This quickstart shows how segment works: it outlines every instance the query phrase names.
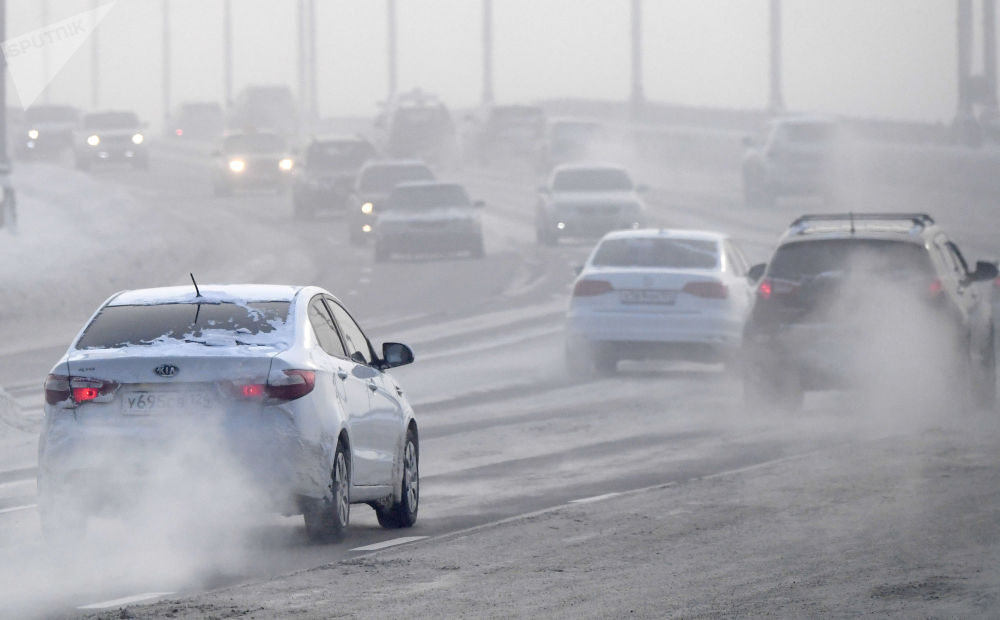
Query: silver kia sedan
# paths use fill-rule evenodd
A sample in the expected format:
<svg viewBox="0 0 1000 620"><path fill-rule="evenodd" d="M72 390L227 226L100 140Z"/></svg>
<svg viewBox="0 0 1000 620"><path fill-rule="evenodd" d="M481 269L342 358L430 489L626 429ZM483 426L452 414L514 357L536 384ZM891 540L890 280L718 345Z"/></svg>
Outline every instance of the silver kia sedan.
<svg viewBox="0 0 1000 620"><path fill-rule="evenodd" d="M241 482L230 486L262 499L266 509L288 515L303 514L308 537L315 541L337 540L348 525L350 504L370 503L384 528L410 527L416 522L419 497L419 450L417 422L401 387L386 371L413 362L411 348L399 343L384 343L379 354L341 302L323 288L262 285L191 286L121 291L102 304L52 370L45 383L45 421L39 444L38 491L42 526L47 536L83 537L88 516L119 515L150 489L150 481L165 476L203 480L230 477Z"/></svg>

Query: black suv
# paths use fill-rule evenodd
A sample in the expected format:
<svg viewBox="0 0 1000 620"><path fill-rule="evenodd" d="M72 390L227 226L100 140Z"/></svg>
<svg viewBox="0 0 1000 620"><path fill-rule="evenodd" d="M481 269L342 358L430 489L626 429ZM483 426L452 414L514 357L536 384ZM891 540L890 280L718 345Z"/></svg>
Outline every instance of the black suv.
<svg viewBox="0 0 1000 620"><path fill-rule="evenodd" d="M993 406L996 390L992 308L990 294L975 283L996 279L998 271L995 264L979 261L971 272L959 249L926 214L867 213L800 216L780 240L770 262L751 267L750 278L758 280L754 305L744 331L744 393L750 408L772 405L784 409L799 409L805 391L848 388L890 390L892 395L916 394L924 404L933 396L945 395L949 407Z"/></svg>

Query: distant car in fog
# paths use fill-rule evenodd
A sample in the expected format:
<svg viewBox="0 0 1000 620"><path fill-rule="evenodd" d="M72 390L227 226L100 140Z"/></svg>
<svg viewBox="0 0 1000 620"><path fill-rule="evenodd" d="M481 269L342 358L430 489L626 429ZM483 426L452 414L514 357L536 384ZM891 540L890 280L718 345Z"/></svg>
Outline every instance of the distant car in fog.
<svg viewBox="0 0 1000 620"><path fill-rule="evenodd" d="M83 537L89 516L120 516L147 502L184 500L160 495L153 483L166 481L172 490L198 483L227 490L226 501L234 501L234 491L261 503L260 510L303 515L308 537L319 542L338 538L349 523L350 504L367 503L374 508L380 524L387 528L410 527L416 522L419 499L419 443L414 411L388 369L413 362L413 352L405 345L385 342L378 353L342 303L322 288L261 285L148 288L117 293L100 306L45 380L45 418L39 441L38 506L45 535L58 540Z"/></svg>
<svg viewBox="0 0 1000 620"><path fill-rule="evenodd" d="M635 184L626 169L618 165L595 164L564 164L553 170L546 185L540 187L535 219L537 242L547 245L555 245L562 238L595 238L613 230L643 228L648 222L647 209L641 195L647 190L645 186Z"/></svg>
<svg viewBox="0 0 1000 620"><path fill-rule="evenodd" d="M213 188L216 196L229 196L236 190L249 189L269 189L283 191L291 184L294 161L286 141L282 136L268 132L228 134L222 141L221 147L213 153L215 161L213 175Z"/></svg>
<svg viewBox="0 0 1000 620"><path fill-rule="evenodd" d="M539 160L545 139L546 118L544 110L540 106L528 105L493 105L468 118L472 124L465 139L465 159L487 165L495 161L522 161L530 166Z"/></svg>
<svg viewBox="0 0 1000 620"><path fill-rule="evenodd" d="M747 278L747 261L731 239L720 233L687 230L643 229L608 233L594 248L574 284L566 325L566 365L572 376L614 372L620 360L675 359L734 365L738 363L743 327L752 298L752 286Z"/></svg>
<svg viewBox="0 0 1000 620"><path fill-rule="evenodd" d="M167 127L168 136L183 140L212 141L219 139L225 133L225 115L221 106L215 102L188 102L179 106L169 121Z"/></svg>
<svg viewBox="0 0 1000 620"><path fill-rule="evenodd" d="M227 122L228 129L235 132L268 131L278 134L290 142L298 141L300 126L298 106L290 88L283 85L251 85L240 91L228 113Z"/></svg>
<svg viewBox="0 0 1000 620"><path fill-rule="evenodd" d="M484 249L481 220L478 210L484 204L480 201L472 201L462 184L452 183L417 182L398 184L378 211L374 228L374 255L376 261L385 261L394 254L420 254L467 253L474 257L483 257Z"/></svg>
<svg viewBox="0 0 1000 620"><path fill-rule="evenodd" d="M607 135L605 125L598 120L582 118L556 118L549 121L546 128L541 150L538 157L537 168L541 173L548 173L554 167L563 163L593 160L600 156L602 149L607 146Z"/></svg>
<svg viewBox="0 0 1000 620"><path fill-rule="evenodd" d="M306 147L303 155L296 167L293 184L293 198L294 210L297 217L309 218L321 211L341 213L345 212L355 178L362 165L377 155L375 147L366 139L361 137L331 137L314 137Z"/></svg>
<svg viewBox="0 0 1000 620"><path fill-rule="evenodd" d="M347 218L348 233L350 242L357 245L365 243L372 235L378 213L396 185L407 182L436 180L433 172L422 160L372 160L363 165L356 177L348 203Z"/></svg>
<svg viewBox="0 0 1000 620"><path fill-rule="evenodd" d="M925 213L858 213L803 216L794 221L781 239L769 263L752 266L750 275L757 280L756 297L744 334L744 386L748 406L798 409L806 391L851 388L872 388L874 382L901 392L933 396L936 390L949 396L948 406L958 408L970 405L992 407L996 397L994 331L989 291L981 290L977 282L992 282L997 276L996 264L980 261L971 270L958 248Z"/></svg>
<svg viewBox="0 0 1000 620"><path fill-rule="evenodd" d="M742 181L745 204L752 206L770 206L780 197L788 195L820 195L831 198L836 182L837 146L839 141L840 129L836 120L824 117L801 116L780 118L769 122L767 136L763 144L758 144L751 137L744 140L747 150L742 161Z"/></svg>
<svg viewBox="0 0 1000 620"><path fill-rule="evenodd" d="M383 150L386 156L396 158L416 158L440 167L448 167L457 160L459 147L457 131L450 112L445 104L429 94L418 91L402 94L392 101L378 121L384 127L386 132Z"/></svg>
<svg viewBox="0 0 1000 620"><path fill-rule="evenodd" d="M85 170L95 164L119 162L130 163L134 168L144 169L148 167L149 156L144 129L145 125L133 111L102 111L85 114L74 137L75 164L78 169Z"/></svg>
<svg viewBox="0 0 1000 620"><path fill-rule="evenodd" d="M22 157L33 157L56 156L72 149L74 145L74 134L80 119L79 111L74 107L58 105L34 105L25 111L23 121L23 134L15 138L15 153Z"/></svg>

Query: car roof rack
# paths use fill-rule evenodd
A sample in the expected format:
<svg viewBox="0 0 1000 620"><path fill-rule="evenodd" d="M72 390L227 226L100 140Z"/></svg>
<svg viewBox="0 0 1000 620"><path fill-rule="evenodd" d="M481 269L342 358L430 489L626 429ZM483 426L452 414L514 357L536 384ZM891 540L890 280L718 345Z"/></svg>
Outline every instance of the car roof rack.
<svg viewBox="0 0 1000 620"><path fill-rule="evenodd" d="M800 233L812 228L820 228L824 224L839 224L849 227L850 232L854 234L856 222L909 222L914 226L923 229L936 224L931 216L925 213L876 213L870 212L858 213L848 212L850 213L826 214L811 214L801 216L792 222L789 229L794 229Z"/></svg>

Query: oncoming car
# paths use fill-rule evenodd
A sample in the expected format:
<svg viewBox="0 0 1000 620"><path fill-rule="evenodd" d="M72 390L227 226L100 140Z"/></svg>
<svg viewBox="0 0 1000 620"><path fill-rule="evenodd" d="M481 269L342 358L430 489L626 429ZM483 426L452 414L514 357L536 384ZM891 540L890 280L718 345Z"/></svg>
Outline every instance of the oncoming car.
<svg viewBox="0 0 1000 620"><path fill-rule="evenodd" d="M596 238L610 231L620 229L636 229L644 227L648 220L645 204L641 196L647 189L644 185L635 185L627 170L621 166L601 164L565 164L554 169L547 185L540 187L535 219L537 242L546 245L555 245L562 237Z"/></svg>
<svg viewBox="0 0 1000 620"><path fill-rule="evenodd" d="M135 168L144 169L148 167L149 155L142 123L134 112L126 111L103 111L85 114L74 140L75 165L78 169L85 170L97 163L120 162L130 163Z"/></svg>
<svg viewBox="0 0 1000 620"><path fill-rule="evenodd" d="M213 181L214 192L216 196L228 196L238 189L269 189L283 191L291 184L294 161L284 138L274 133L267 132L232 133L224 138L220 149L212 153L217 160Z"/></svg>
<svg viewBox="0 0 1000 620"><path fill-rule="evenodd" d="M829 199L836 184L837 158L840 131L838 123L833 119L821 117L799 116L776 119L770 123L766 140L762 145L757 145L751 137L743 141L748 148L742 163L742 178L745 203L750 206L772 206L777 199L787 195L821 195Z"/></svg>
<svg viewBox="0 0 1000 620"><path fill-rule="evenodd" d="M394 188L401 183L419 181L435 181L434 172L421 160L373 160L364 164L358 172L348 203L347 223L350 243L358 245L364 244L372 235L377 214Z"/></svg>
<svg viewBox="0 0 1000 620"><path fill-rule="evenodd" d="M41 523L47 536L83 536L89 515L120 515L140 497L160 458L169 458L171 451L208 444L212 451L223 453L255 487L271 509L286 515L303 514L308 537L319 541L337 538L348 525L350 504L370 503L384 528L413 526L419 504L418 431L412 408L388 369L413 362L413 353L405 344L385 343L378 354L341 302L323 288L268 285L225 285L154 288L117 293L102 304L51 371L45 383L45 419L39 442L38 488ZM217 471L200 465L198 451L191 459L192 475L200 479Z"/></svg>
<svg viewBox="0 0 1000 620"><path fill-rule="evenodd" d="M473 202L462 185L453 183L419 182L398 184L380 209L376 220L374 250L376 262L387 260L393 253L435 253L466 252L476 258L484 256L484 250L481 220L477 208L484 206L481 201Z"/></svg>
<svg viewBox="0 0 1000 620"><path fill-rule="evenodd" d="M569 372L576 376L586 376L595 372L612 373L620 360L673 359L732 364L738 360L744 323L752 297L745 258L736 245L724 235L712 232L646 229L608 233L595 247L574 284L566 325L566 361Z"/></svg>

